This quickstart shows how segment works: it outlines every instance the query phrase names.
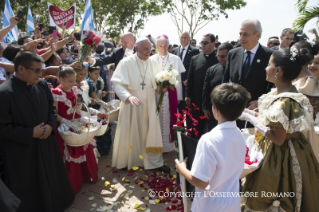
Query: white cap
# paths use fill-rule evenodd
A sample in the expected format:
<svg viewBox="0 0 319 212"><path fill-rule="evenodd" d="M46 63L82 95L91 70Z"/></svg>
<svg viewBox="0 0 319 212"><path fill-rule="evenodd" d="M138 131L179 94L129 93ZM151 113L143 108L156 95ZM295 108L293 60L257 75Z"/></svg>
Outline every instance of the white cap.
<svg viewBox="0 0 319 212"><path fill-rule="evenodd" d="M150 43L149 39L146 37L141 37L137 39L135 45L137 45L142 42L145 41L147 41L147 39Z"/></svg>

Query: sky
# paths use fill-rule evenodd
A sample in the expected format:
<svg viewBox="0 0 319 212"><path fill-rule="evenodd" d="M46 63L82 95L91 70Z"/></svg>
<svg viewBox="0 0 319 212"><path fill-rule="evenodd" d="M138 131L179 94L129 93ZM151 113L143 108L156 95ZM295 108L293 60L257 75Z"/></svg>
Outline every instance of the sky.
<svg viewBox="0 0 319 212"><path fill-rule="evenodd" d="M223 17L216 21L212 21L208 24L193 37L199 42L204 34L208 33L212 33L219 36L219 41L222 42L236 40L239 38L239 29L241 25L241 22L247 19L258 19L261 23L263 30L262 36L260 40L261 44L266 46L269 37L274 36L280 36L281 32L284 28L292 28L292 22L297 18L298 13L294 6L294 5L297 0L246 0L247 3L245 7L238 10L227 10L228 17L227 19ZM143 31L141 31L140 35L146 35L151 34L153 38L161 34L166 34L169 38L171 44L179 44L179 36L176 27L171 19L170 15L166 13L160 16L150 17L148 22L147 22ZM315 37L313 34L308 33L308 30L316 27L314 19L305 25L304 31L311 40ZM308 6L314 6L318 4L318 0L309 0L307 7Z"/></svg>

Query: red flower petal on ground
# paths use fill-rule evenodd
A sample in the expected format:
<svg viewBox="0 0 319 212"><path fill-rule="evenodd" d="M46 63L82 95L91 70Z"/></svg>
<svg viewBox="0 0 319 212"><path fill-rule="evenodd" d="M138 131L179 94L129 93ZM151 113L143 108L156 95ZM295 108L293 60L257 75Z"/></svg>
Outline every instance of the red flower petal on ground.
<svg viewBox="0 0 319 212"><path fill-rule="evenodd" d="M179 201L176 199L171 202L174 204L175 204Z"/></svg>
<svg viewBox="0 0 319 212"><path fill-rule="evenodd" d="M178 121L176 125L179 127L182 127L183 126L183 122L179 121Z"/></svg>
<svg viewBox="0 0 319 212"><path fill-rule="evenodd" d="M177 208L177 206L173 205L171 207L172 210L176 210Z"/></svg>
<svg viewBox="0 0 319 212"><path fill-rule="evenodd" d="M166 208L167 211L171 211L171 208L169 207Z"/></svg>
<svg viewBox="0 0 319 212"><path fill-rule="evenodd" d="M118 171L114 169L113 171L112 169L112 173L117 173Z"/></svg>
<svg viewBox="0 0 319 212"><path fill-rule="evenodd" d="M206 118L203 116L198 117L202 120Z"/></svg>
<svg viewBox="0 0 319 212"><path fill-rule="evenodd" d="M108 167L112 167L109 165L105 166Z"/></svg>

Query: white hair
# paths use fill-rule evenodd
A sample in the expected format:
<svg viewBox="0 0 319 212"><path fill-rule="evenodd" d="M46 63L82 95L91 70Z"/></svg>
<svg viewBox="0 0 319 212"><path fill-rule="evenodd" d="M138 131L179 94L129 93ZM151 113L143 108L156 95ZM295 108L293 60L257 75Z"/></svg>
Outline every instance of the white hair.
<svg viewBox="0 0 319 212"><path fill-rule="evenodd" d="M163 40L167 41L167 45L171 44L170 43L168 38L167 40L166 38L162 36L156 39L156 45L158 41L162 41Z"/></svg>
<svg viewBox="0 0 319 212"><path fill-rule="evenodd" d="M260 32L262 35L262 27L260 21L256 19L249 19L247 20L246 20L242 22L242 26L246 25L250 25L250 24L254 25L254 33L256 33Z"/></svg>

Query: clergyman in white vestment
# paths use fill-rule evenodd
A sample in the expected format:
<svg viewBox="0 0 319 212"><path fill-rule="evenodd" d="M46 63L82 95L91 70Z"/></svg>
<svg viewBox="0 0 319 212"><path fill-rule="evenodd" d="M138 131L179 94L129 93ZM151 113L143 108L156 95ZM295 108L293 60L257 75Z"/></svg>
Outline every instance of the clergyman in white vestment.
<svg viewBox="0 0 319 212"><path fill-rule="evenodd" d="M156 45L159 53L156 54L150 57L155 60L159 63L161 67L161 71L167 70L172 62L173 64L173 69L177 70L180 74L176 77L179 84L176 90L177 94L177 100L182 102L183 98L182 91L182 86L181 73L186 71L181 59L177 56L168 52L169 41L167 35L161 35L157 37ZM163 144L163 152L170 152L175 150L175 145L171 133L173 133L172 126L176 124L178 118L174 116L175 113L177 113L177 104L175 108L169 108L173 106L171 105L169 99L169 92L166 92L164 96L163 101L159 115L161 129ZM172 114L171 111L174 111ZM171 115L173 116L173 119Z"/></svg>
<svg viewBox="0 0 319 212"><path fill-rule="evenodd" d="M156 95L157 85L155 81L155 75L162 70L155 60L149 58L151 51L151 42L146 38L139 38L136 42L136 54L127 57L121 60L115 71L111 80L114 84L114 91L121 100L121 104L117 127L114 141L112 162L112 166L118 169L125 168L129 170L134 166L144 167L144 169L157 169L166 173L170 171L169 167L163 165L163 156L162 158L163 146L159 119L156 113Z"/></svg>

